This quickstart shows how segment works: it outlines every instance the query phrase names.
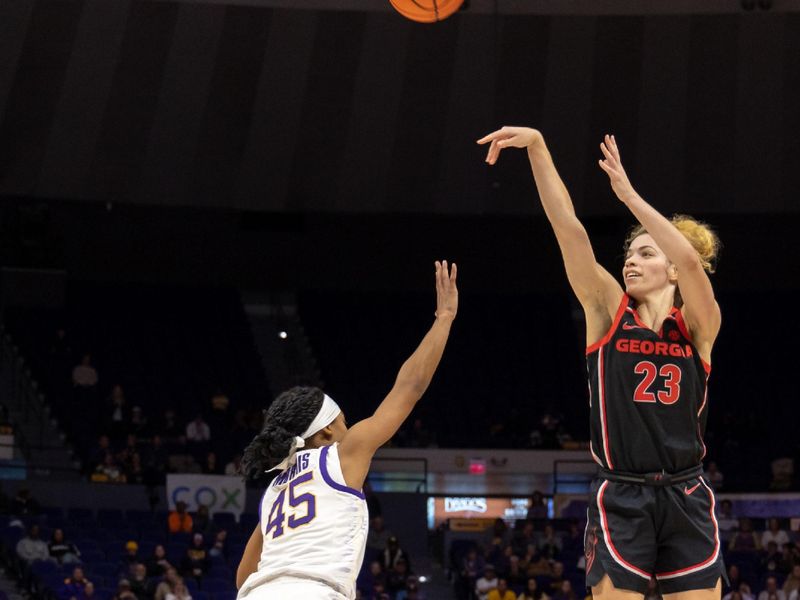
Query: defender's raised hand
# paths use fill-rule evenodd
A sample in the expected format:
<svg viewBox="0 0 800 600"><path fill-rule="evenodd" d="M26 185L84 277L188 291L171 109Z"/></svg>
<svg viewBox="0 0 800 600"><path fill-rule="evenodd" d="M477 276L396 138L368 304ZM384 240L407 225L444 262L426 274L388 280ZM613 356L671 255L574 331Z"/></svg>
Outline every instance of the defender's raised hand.
<svg viewBox="0 0 800 600"><path fill-rule="evenodd" d="M491 165L495 164L502 149L507 147L528 148L542 139L541 133L537 130L525 127L505 126L500 129L493 132L478 140L477 143L482 144L490 143L486 158L486 162Z"/></svg>
<svg viewBox="0 0 800 600"><path fill-rule="evenodd" d="M458 306L458 292L456 284L457 274L457 265L453 262L448 271L448 264L445 259L444 261L435 261L436 274L435 272L437 299L437 308L435 314L437 318L454 319L456 315Z"/></svg>

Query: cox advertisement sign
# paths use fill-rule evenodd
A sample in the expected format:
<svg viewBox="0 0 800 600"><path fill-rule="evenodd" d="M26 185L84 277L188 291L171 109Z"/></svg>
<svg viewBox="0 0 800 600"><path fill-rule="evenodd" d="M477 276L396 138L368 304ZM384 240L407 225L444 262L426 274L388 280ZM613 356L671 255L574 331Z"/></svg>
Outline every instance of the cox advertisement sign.
<svg viewBox="0 0 800 600"><path fill-rule="evenodd" d="M202 504L208 507L211 514L218 512L229 512L235 514L237 521L245 508L245 484L242 478L233 476L178 474L167 474L167 496L169 509L173 510L177 502L181 501L185 502L189 511L196 511L198 506Z"/></svg>

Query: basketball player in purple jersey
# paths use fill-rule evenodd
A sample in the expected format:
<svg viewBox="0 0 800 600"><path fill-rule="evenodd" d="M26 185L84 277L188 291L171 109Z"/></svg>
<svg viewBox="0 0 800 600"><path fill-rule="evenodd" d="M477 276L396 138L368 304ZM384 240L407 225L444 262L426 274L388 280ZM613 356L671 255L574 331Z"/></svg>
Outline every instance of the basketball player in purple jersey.
<svg viewBox="0 0 800 600"><path fill-rule="evenodd" d="M373 415L348 428L344 414L335 401L320 389L313 387L295 387L279 395L265 413L264 426L245 451L242 462L242 472L251 478L269 471L275 473L261 500L259 522L248 541L237 571L238 600L353 600L356 596L355 581L363 560L367 531L367 508L362 488L375 452L395 434L428 387L442 356L458 306L457 265L436 261L435 268L437 304L434 323L415 351L403 364L389 393L377 407Z"/></svg>
<svg viewBox="0 0 800 600"><path fill-rule="evenodd" d="M587 330L586 351L590 393L591 454L600 467L599 477L593 482L585 541L587 582L597 600L642 598L654 576L666 600L719 598L724 573L717 522L714 514L715 496L702 475L703 437L707 416L707 383L711 368L711 353L722 319L708 275L720 243L709 227L687 216L664 217L636 193L624 171L614 136L604 136L600 166L608 175L613 191L639 222L628 237L622 274L624 287L596 261L588 235L576 215L569 195L559 176L539 130L505 126L478 141L489 146L486 162L495 165L502 148L526 148L543 208L556 234L570 284L585 312Z"/></svg>

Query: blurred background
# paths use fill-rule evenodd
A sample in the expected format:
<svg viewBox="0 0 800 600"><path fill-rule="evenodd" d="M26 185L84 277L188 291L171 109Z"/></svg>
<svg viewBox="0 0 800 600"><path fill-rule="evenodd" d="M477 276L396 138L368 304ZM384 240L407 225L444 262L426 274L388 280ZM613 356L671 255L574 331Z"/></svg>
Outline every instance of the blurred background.
<svg viewBox="0 0 800 600"><path fill-rule="evenodd" d="M663 213L685 212L713 224L725 245L713 280L724 318L710 383L707 470L729 512L723 535L735 591L744 582L753 594L800 587L800 496L796 358L800 321L793 304L800 288L800 0L471 0L446 21L425 25L406 20L387 3L356 0L18 0L0 3L0 307L2 319L0 462L3 519L1 595L40 598L156 598L169 561L191 593L201 600L234 598L233 573L253 525L262 481L246 489L234 475L240 453L261 425L261 412L279 392L295 384L321 385L345 408L350 423L371 414L434 318L433 260L457 261L462 305L442 364L428 393L389 447L380 451L371 474L372 540L360 582L363 598L473 598L486 562L519 593L532 577L552 597L582 596L582 529L592 464L588 457L583 314L568 288L557 245L542 212L524 152L506 152L492 168L474 140L506 123L541 128L602 264L614 273L621 271L624 234L633 223L596 165L603 133L615 133L632 182ZM195 524L170 530L167 522L182 497ZM198 492L183 497L174 491L189 480ZM223 501L240 484L237 503ZM152 559L158 544L167 558Z"/></svg>

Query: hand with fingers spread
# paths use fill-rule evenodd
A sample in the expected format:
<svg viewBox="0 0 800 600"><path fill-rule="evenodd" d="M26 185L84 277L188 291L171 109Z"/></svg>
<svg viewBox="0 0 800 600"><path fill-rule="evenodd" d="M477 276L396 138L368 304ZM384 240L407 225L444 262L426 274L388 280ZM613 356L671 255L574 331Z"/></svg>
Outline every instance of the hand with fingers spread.
<svg viewBox="0 0 800 600"><path fill-rule="evenodd" d="M614 136L606 134L603 141L600 145L601 150L606 158L598 161L600 166L608 175L613 190L619 199L625 204L630 199L638 196L631 183L622 165L619 150Z"/></svg>
<svg viewBox="0 0 800 600"><path fill-rule="evenodd" d="M437 307L435 315L439 319L454 319L456 315L458 306L458 292L456 284L457 274L457 265L453 262L448 271L448 264L445 259L444 261L435 261L436 275Z"/></svg>
<svg viewBox="0 0 800 600"><path fill-rule="evenodd" d="M477 143L482 145L488 143L490 143L486 158L486 162L491 165L495 164L502 149L507 147L528 148L538 143L543 139L542 135L538 130L525 127L505 126L500 129L493 132L478 140Z"/></svg>

